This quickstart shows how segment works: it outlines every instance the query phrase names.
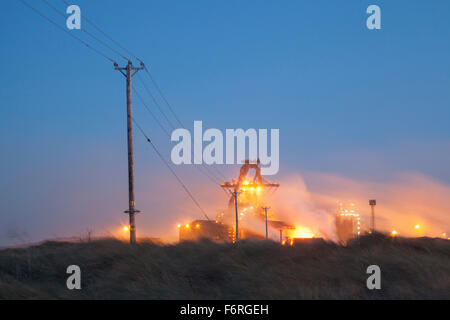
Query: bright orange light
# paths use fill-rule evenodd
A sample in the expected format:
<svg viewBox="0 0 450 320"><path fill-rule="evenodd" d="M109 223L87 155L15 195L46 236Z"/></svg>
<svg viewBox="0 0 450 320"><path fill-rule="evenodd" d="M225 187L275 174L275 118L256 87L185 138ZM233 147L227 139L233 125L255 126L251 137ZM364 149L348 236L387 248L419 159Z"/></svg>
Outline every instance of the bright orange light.
<svg viewBox="0 0 450 320"><path fill-rule="evenodd" d="M187 224L186 223L185 228L190 228L190 226L191 225Z"/></svg>
<svg viewBox="0 0 450 320"><path fill-rule="evenodd" d="M294 242L293 240L290 240L290 246L293 246Z"/></svg>
<svg viewBox="0 0 450 320"><path fill-rule="evenodd" d="M420 225L418 223L416 226L415 224L415 229L420 229Z"/></svg>
<svg viewBox="0 0 450 320"><path fill-rule="evenodd" d="M177 227L178 229L181 228L181 224L177 224Z"/></svg>
<svg viewBox="0 0 450 320"><path fill-rule="evenodd" d="M200 225L198 224L196 224L196 228L199 229L200 227Z"/></svg>
<svg viewBox="0 0 450 320"><path fill-rule="evenodd" d="M286 241L284 240L280 243L284 246L286 243Z"/></svg>
<svg viewBox="0 0 450 320"><path fill-rule="evenodd" d="M394 229L391 233L391 235L395 237L396 236L398 235L398 232L395 230Z"/></svg>
<svg viewBox="0 0 450 320"><path fill-rule="evenodd" d="M244 185L248 185L249 183L246 179L243 183Z"/></svg>
<svg viewBox="0 0 450 320"><path fill-rule="evenodd" d="M124 232L129 231L129 227L128 226L124 226L123 229L123 231L126 231Z"/></svg>
<svg viewBox="0 0 450 320"><path fill-rule="evenodd" d="M259 185L256 189L257 191L261 191L261 187Z"/></svg>
<svg viewBox="0 0 450 320"><path fill-rule="evenodd" d="M305 227L296 227L294 234L294 237L297 238L312 238L314 237L314 233L307 228Z"/></svg>
<svg viewBox="0 0 450 320"><path fill-rule="evenodd" d="M250 190L253 191L254 191L254 187L251 187Z"/></svg>

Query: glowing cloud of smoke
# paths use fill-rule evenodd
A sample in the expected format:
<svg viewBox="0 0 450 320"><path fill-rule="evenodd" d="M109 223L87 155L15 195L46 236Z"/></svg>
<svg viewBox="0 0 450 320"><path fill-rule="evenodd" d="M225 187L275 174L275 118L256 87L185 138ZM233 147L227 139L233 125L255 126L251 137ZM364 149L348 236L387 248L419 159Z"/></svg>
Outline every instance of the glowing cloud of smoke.
<svg viewBox="0 0 450 320"><path fill-rule="evenodd" d="M285 220L294 225L305 233L311 231L315 236L319 236L334 240L335 233L333 224L334 220L334 211L329 208L322 206L315 195L309 191L303 178L299 175L293 175L286 179L281 181L279 189L273 197L273 207L280 220Z"/></svg>
<svg viewBox="0 0 450 320"><path fill-rule="evenodd" d="M426 236L437 237L449 232L450 222L450 186L430 177L420 173L405 173L394 176L388 181L381 182L356 180L337 175L318 173L306 173L302 176L295 175L281 181L281 186L274 198L274 204L278 208L279 214L287 219L305 226L327 238L335 239L334 219L338 203L342 201L347 202L354 202L359 209L368 227L369 222L370 208L368 204L368 199L377 199L376 214L376 226L377 230L389 232L394 229L398 231L399 235L408 236ZM417 224L420 228L416 229Z"/></svg>
<svg viewBox="0 0 450 320"><path fill-rule="evenodd" d="M270 212L274 220L281 220L304 229L305 235L309 230L317 237L336 240L335 217L339 202L354 202L361 213L363 223L368 229L370 212L368 199L377 199L376 214L376 224L377 230L388 232L396 229L400 236L441 236L444 232L450 234L450 187L442 182L420 173L405 173L393 176L389 181L370 181L354 179L339 175L310 172L304 172L300 174L292 174L287 177L275 180L281 184L277 191L267 198L267 205L271 207ZM140 196L142 208L148 207L149 214L139 216L140 234L159 237L176 241L178 237L177 223L184 224L196 219L205 219L202 215L180 188L170 180L161 177L148 188L142 188L147 191ZM213 220L219 212L227 209L229 197L217 188L212 188L193 179L190 181L193 192ZM263 235L265 229L263 221L254 221L250 227ZM279 237L278 230L269 230L269 237L275 240ZM421 225L419 231L413 227L417 224Z"/></svg>

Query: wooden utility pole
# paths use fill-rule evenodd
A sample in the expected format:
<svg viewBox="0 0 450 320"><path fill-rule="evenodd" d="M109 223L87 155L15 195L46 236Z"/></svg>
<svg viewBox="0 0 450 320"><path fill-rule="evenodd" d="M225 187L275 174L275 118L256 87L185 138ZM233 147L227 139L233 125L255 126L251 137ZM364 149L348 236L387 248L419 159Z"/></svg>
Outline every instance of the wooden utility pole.
<svg viewBox="0 0 450 320"><path fill-rule="evenodd" d="M268 217L267 210L270 208L268 207L263 207L261 208L265 210L265 228L266 236L266 240L268 240Z"/></svg>
<svg viewBox="0 0 450 320"><path fill-rule="evenodd" d="M114 65L116 70L120 71L126 78L127 111L127 131L128 159L128 185L129 209L124 212L129 214L129 221L130 243L135 245L136 241L136 233L135 214L140 212L135 207L134 180L134 163L133 140L133 129L132 106L132 86L131 81L133 76L140 70L144 69L144 65L145 64L141 63L141 67L133 67L132 62L128 61L127 67L121 68L115 63Z"/></svg>

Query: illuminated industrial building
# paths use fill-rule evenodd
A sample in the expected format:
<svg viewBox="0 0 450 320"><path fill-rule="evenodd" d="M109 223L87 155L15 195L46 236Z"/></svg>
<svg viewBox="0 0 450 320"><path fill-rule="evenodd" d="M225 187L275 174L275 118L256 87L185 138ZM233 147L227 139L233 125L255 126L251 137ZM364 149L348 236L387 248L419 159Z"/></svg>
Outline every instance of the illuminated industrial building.
<svg viewBox="0 0 450 320"><path fill-rule="evenodd" d="M180 241L191 241L206 238L217 241L236 242L236 237L235 222L236 216L234 192L239 192L237 218L239 222L239 239L251 238L258 239L265 239L264 230L255 230L251 227L252 223L257 222L264 223L265 217L262 208L266 196L268 192L273 192L279 187L279 183L272 183L262 179L259 161L252 163L247 160L241 167L239 177L228 182L221 183L221 186L230 196L228 203L228 208L217 215L214 220L195 220L186 225L179 225L179 237ZM269 211L268 218L268 225L272 230L274 229L281 233L283 239L288 239L295 227L285 222L274 220L273 213ZM254 170L255 173L253 179L248 176L249 170Z"/></svg>
<svg viewBox="0 0 450 320"><path fill-rule="evenodd" d="M341 243L346 244L350 239L355 238L361 235L362 229L362 222L360 214L356 207L354 203L350 203L346 204L344 203L340 203L336 215L336 232L338 239Z"/></svg>

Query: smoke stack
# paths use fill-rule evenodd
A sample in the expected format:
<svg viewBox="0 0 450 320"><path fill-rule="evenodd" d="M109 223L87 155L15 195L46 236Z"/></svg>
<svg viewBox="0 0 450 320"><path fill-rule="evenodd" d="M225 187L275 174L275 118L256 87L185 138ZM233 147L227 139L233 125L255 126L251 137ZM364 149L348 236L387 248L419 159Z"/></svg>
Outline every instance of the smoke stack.
<svg viewBox="0 0 450 320"><path fill-rule="evenodd" d="M374 233L375 231L375 211L376 201L374 198L373 200L369 200L369 204L371 207L371 233Z"/></svg>

